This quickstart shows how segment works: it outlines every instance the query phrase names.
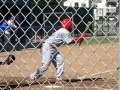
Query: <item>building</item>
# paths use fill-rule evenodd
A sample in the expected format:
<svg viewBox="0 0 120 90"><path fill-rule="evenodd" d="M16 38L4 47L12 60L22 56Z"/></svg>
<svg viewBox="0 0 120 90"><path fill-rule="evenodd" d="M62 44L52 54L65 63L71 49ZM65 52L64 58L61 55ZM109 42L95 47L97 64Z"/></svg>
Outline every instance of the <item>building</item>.
<svg viewBox="0 0 120 90"><path fill-rule="evenodd" d="M117 0L93 0L92 6L93 4L95 6L94 13L95 19L98 20L103 17L109 17L113 15L116 15L117 12L118 2Z"/></svg>
<svg viewBox="0 0 120 90"><path fill-rule="evenodd" d="M81 6L89 7L90 3L89 5L89 0L68 0L64 2L64 6L71 7L83 7Z"/></svg>
<svg viewBox="0 0 120 90"><path fill-rule="evenodd" d="M113 14L117 14L118 1L116 0L107 0L106 4L107 8L107 15Z"/></svg>

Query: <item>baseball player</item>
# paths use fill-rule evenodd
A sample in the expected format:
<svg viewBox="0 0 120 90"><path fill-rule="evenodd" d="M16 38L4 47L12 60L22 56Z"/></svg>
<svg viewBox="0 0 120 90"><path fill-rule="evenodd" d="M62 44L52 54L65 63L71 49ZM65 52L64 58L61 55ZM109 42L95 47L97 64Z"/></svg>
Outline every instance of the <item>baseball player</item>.
<svg viewBox="0 0 120 90"><path fill-rule="evenodd" d="M71 20L72 19L66 18L62 20L61 23L62 28L61 28L52 34L49 38L45 40L42 46L42 66L39 68L32 74L31 75L30 77L32 81L34 81L39 78L39 77L43 75L43 73L47 70L51 63L53 63L54 67L55 65L56 71L56 76L57 82L64 83L66 82L63 80L64 66L64 59L63 57L57 49L57 47L61 46L63 44L69 44L73 42L75 42L70 32L72 31L73 23Z"/></svg>
<svg viewBox="0 0 120 90"><path fill-rule="evenodd" d="M7 21L4 21L0 22L0 37L1 35L0 40L1 43L0 44L3 45L2 47L7 43L11 35L11 31L12 32L14 31L11 29L16 29L17 27L15 24L15 19L16 18L12 17ZM9 47L10 46L6 47L9 48Z"/></svg>
<svg viewBox="0 0 120 90"><path fill-rule="evenodd" d="M15 24L15 19L16 18L12 17L7 21L4 21L0 22L0 30L4 31L5 34L10 34L10 32L9 32L11 28L16 29L17 27Z"/></svg>
<svg viewBox="0 0 120 90"><path fill-rule="evenodd" d="M12 16L8 21L4 21L0 22L0 42L1 48L2 50L4 46L8 40L8 39L10 36L11 28L16 29L14 28L18 28L17 27L14 22L15 20L14 16L13 18ZM7 56L6 55L4 59L2 56L3 60L1 62L0 60L0 65L6 65L4 64L9 65L12 63L13 63L14 59L15 61L15 56L11 54ZM9 46L6 47L9 48Z"/></svg>

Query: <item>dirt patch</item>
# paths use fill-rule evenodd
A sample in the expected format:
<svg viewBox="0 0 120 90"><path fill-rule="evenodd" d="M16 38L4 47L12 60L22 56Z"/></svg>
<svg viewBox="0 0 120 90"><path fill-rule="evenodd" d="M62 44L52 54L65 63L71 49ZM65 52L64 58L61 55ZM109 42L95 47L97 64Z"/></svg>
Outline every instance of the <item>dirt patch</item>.
<svg viewBox="0 0 120 90"><path fill-rule="evenodd" d="M111 84L108 83L108 81L113 80L116 80L117 75L116 77L117 59L117 53L118 45L116 44L103 44L99 45L94 45L82 46L80 47L76 45L64 46L59 48L61 53L64 57L65 61L65 65L64 69L65 69L64 79L72 80L75 79L83 80L90 77L93 82L94 84L94 80L92 80L92 78L103 78L101 79L109 85L109 86L113 88L115 83ZM4 56L11 54L11 53L15 55L16 57L16 61L12 64L8 66L7 65L1 66L0 67L1 72L0 73L1 79L3 79L4 77L20 77L25 78L29 76L32 73L39 67L41 66L41 53L40 49L26 49L26 50L10 52L5 52L0 54L1 57ZM46 81L49 78L55 78L55 69L52 64L47 72L46 70L46 72L43 77L44 77ZM85 89L78 89L76 88L75 90L87 90ZM95 89L91 89L88 90L102 90L100 89ZM103 84L102 87L107 86L107 85ZM8 81L5 79L7 83L11 81ZM69 90L73 90L75 89L67 89ZM38 86L40 87L40 85L36 85ZM50 89L46 89L44 90L48 90ZM86 86L82 85L85 86L81 88L83 88ZM89 88L89 85L85 85L88 86ZM33 86L34 88L35 86L35 85ZM79 85L78 82L77 84ZM17 82L17 78L16 79ZM111 81L113 82L115 81ZM57 90L59 90L58 88Z"/></svg>

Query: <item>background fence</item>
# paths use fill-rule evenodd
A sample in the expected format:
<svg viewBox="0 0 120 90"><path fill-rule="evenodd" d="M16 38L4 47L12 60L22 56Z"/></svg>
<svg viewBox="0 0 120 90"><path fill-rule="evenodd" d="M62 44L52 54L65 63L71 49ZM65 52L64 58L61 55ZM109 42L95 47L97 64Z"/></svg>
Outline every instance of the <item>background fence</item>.
<svg viewBox="0 0 120 90"><path fill-rule="evenodd" d="M1 72L0 73L0 89L3 90L7 89L10 90L16 89L15 90L23 89L21 90L35 90L40 89L47 90L51 89L58 90L114 90L119 90L118 87L117 68L118 64L117 63L119 43L119 22L118 18L119 12L118 14L119 9L118 6L119 1L115 0L80 0L76 1L68 0L0 0L0 21L1 19L0 26L0 62L2 62L0 68ZM74 25L73 29L71 33L73 37L79 37L84 32L88 32L88 37L79 45L75 43L71 45L63 45L60 47L58 49L64 57L65 67L64 65L65 72L64 76L64 80L68 83L59 87L54 85L56 81L55 78L55 70L52 64L47 72L40 78L38 80L35 84L30 84L30 79L27 78L33 73L37 68L41 66L41 46L42 42L45 38L50 36L61 27L59 21L66 17L70 17L74 21ZM2 22L9 20L11 17L15 17L15 24L17 27L16 29L10 28L10 32L9 37L5 32L2 26ZM15 55L16 59L13 64L7 65L3 65L3 61L11 54Z"/></svg>

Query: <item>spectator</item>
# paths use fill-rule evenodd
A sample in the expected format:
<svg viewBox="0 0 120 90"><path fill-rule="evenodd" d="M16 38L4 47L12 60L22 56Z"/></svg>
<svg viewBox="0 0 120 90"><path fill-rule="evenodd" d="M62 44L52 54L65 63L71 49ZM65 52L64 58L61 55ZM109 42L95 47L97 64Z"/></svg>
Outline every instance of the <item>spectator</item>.
<svg viewBox="0 0 120 90"><path fill-rule="evenodd" d="M15 17L11 17L8 21L4 20L6 21L1 21L0 24L0 49L4 51L4 47L6 46L5 50L6 49L9 49L9 46L7 46L7 42L8 43L10 39L11 33L13 33L13 30L17 28L17 26L15 24Z"/></svg>

